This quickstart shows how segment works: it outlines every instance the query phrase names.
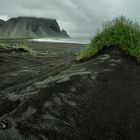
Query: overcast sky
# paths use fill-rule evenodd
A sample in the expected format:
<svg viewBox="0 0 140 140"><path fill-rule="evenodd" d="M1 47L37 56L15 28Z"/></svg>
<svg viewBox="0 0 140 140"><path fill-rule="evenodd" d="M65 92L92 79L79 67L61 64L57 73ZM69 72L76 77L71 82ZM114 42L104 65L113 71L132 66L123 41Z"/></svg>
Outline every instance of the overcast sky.
<svg viewBox="0 0 140 140"><path fill-rule="evenodd" d="M130 18L135 20L140 21L140 0L0 0L0 18L3 19L7 19L12 17L21 16L32 16L50 18L56 18L59 23L60 27L65 29L72 37L90 37L94 35L104 21L109 20L116 16L124 15Z"/></svg>

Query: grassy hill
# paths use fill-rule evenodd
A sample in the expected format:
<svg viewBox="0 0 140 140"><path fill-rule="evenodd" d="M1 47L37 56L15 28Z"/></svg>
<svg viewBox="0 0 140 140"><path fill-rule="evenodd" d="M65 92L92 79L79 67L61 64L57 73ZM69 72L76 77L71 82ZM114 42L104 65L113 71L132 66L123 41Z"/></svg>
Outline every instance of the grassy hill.
<svg viewBox="0 0 140 140"><path fill-rule="evenodd" d="M89 58L93 56L105 47L109 47L113 46L118 47L122 50L123 50L130 55L135 57L138 60L140 60L140 27L137 22L131 21L131 20L126 18L123 16L115 18L111 21L104 23L102 27L102 31L98 32L92 40L90 44L88 45L86 49L81 52L77 58L79 60L85 59Z"/></svg>

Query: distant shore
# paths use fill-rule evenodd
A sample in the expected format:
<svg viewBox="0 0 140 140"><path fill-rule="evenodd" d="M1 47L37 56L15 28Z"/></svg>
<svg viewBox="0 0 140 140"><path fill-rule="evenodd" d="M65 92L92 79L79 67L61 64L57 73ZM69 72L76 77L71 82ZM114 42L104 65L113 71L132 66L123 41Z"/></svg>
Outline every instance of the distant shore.
<svg viewBox="0 0 140 140"><path fill-rule="evenodd" d="M54 54L58 56L58 55L65 56L63 55L67 56L69 54L74 54L74 55L78 53L82 50L88 45L86 44L71 43L57 42L51 42L47 41L49 42L43 41L44 42L38 41L34 41L26 39L9 39L7 40L0 40L0 43L9 44L13 45L22 44L33 49L42 53L46 53L47 55L52 54L50 55Z"/></svg>

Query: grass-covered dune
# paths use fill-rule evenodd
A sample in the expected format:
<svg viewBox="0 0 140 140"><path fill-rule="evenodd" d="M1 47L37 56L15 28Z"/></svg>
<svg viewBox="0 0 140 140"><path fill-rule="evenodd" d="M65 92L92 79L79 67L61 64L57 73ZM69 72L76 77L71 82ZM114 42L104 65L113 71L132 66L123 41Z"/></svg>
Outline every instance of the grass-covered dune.
<svg viewBox="0 0 140 140"><path fill-rule="evenodd" d="M90 44L88 45L86 49L81 52L77 58L79 60L87 59L93 56L105 47L112 47L110 46L118 47L122 50L123 50L128 54L135 57L138 60L140 60L140 27L137 22L132 21L129 19L127 19L123 16L115 18L111 21L104 23L102 27L102 31L98 32L92 40Z"/></svg>
<svg viewBox="0 0 140 140"><path fill-rule="evenodd" d="M17 51L26 52L29 54L34 54L35 52L35 51L28 47L24 45L20 44L14 45L4 44L0 44L0 50L13 50Z"/></svg>

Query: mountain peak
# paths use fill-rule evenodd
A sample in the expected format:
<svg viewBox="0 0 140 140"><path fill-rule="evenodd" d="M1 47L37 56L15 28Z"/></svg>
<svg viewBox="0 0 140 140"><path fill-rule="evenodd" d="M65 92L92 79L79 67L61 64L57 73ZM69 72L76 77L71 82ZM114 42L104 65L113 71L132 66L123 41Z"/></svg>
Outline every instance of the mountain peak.
<svg viewBox="0 0 140 140"><path fill-rule="evenodd" d="M33 38L50 37L69 37L69 35L65 32L60 30L59 24L58 23L56 19L41 18L33 17L16 17L12 18L7 21L0 21L0 38Z"/></svg>

